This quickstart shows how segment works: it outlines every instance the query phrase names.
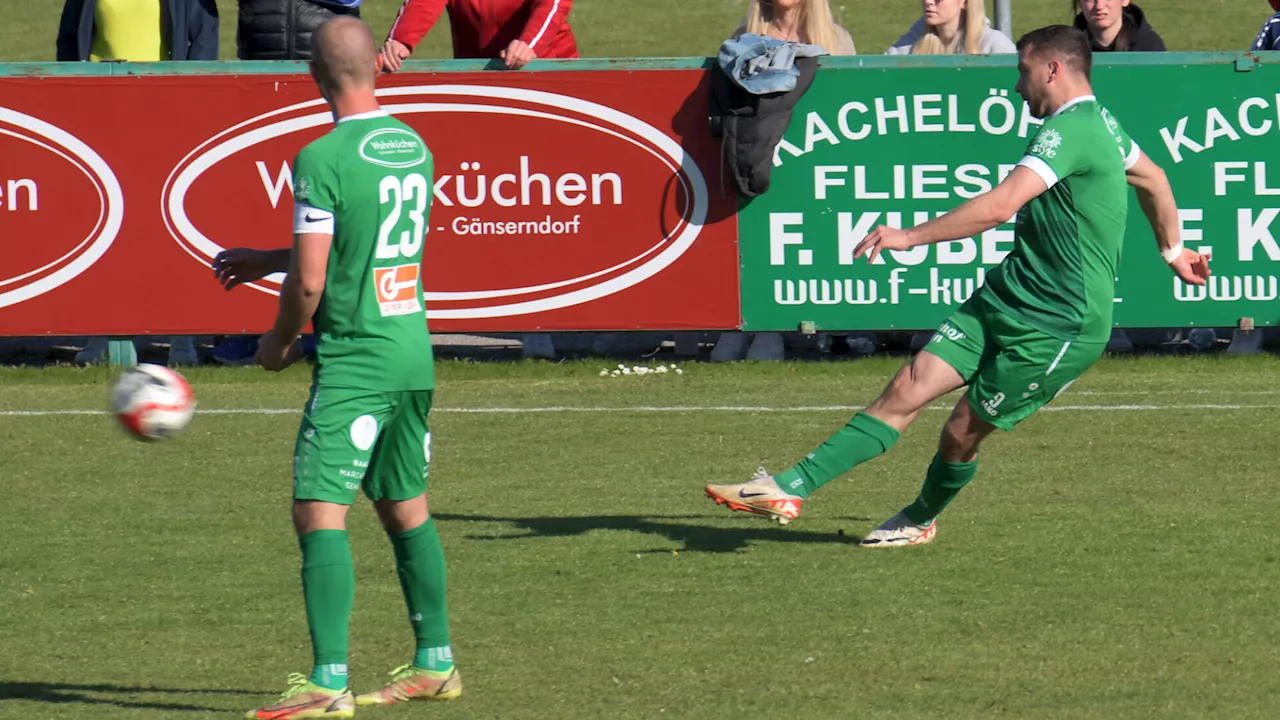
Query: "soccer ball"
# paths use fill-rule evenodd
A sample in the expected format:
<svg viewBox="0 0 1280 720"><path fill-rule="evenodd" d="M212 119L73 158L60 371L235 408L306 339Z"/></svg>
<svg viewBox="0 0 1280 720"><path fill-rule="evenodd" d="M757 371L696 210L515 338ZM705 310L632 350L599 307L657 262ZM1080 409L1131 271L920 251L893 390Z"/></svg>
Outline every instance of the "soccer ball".
<svg viewBox="0 0 1280 720"><path fill-rule="evenodd" d="M172 437L180 433L190 421L196 405L190 385L180 374L166 367L152 364L140 364L121 374L112 384L110 397L111 409L123 428L139 440L154 441Z"/></svg>

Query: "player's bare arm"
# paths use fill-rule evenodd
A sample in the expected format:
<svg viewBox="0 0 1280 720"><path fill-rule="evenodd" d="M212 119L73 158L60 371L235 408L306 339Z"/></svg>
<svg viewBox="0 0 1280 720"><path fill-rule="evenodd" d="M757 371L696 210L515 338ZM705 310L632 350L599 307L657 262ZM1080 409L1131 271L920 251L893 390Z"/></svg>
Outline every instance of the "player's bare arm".
<svg viewBox="0 0 1280 720"><path fill-rule="evenodd" d="M905 250L913 247L974 236L1008 222L1020 208L1048 189L1044 180L1035 172L1019 165L993 190L965 203L955 210L909 230L901 230L882 225L878 227L859 244L854 253L855 259L866 254L869 262L874 262L883 250Z"/></svg>
<svg viewBox="0 0 1280 720"><path fill-rule="evenodd" d="M242 284L253 282L271 274L288 272L291 249L269 250L260 250L248 248L231 248L221 252L213 259L212 268L217 279L228 291Z"/></svg>
<svg viewBox="0 0 1280 720"><path fill-rule="evenodd" d="M333 235L318 233L300 233L295 236L286 278L281 288L279 310L273 329L260 339L256 362L267 370L280 371L297 359L298 353L295 345L302 331L316 312L324 289L329 254Z"/></svg>
<svg viewBox="0 0 1280 720"><path fill-rule="evenodd" d="M1139 159L1126 173L1128 184L1135 188L1140 205L1154 232L1161 255L1176 275L1188 284L1204 285L1211 272L1209 266L1210 256L1185 248L1180 238L1180 226L1177 207L1171 186L1164 171L1139 149Z"/></svg>

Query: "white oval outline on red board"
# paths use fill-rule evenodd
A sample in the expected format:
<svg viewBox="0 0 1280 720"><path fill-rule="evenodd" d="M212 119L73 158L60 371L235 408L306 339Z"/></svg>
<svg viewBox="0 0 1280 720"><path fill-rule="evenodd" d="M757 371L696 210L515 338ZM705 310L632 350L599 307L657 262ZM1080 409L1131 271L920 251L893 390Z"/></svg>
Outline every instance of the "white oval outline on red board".
<svg viewBox="0 0 1280 720"><path fill-rule="evenodd" d="M74 256L87 244L92 240L102 226L105 218L105 206L103 192L101 186L94 178L84 164L56 147L32 137L8 130L0 127L0 135L6 135L37 146L61 157L82 173L92 183L99 200L99 215L94 227L89 233L84 240L62 256L40 267L22 274L0 280L0 288L40 274Z"/></svg>
<svg viewBox="0 0 1280 720"><path fill-rule="evenodd" d="M108 164L89 146L63 129L32 116L0 106L0 122L24 129L63 148L84 165L72 161L73 166L85 173L94 184L100 199L99 219L93 232L69 253L37 270L18 277L6 279L0 286L45 270L64 261L88 245L78 257L52 273L32 283L0 293L0 308L23 302L51 291L71 281L99 260L115 241L122 223L124 208L124 195L118 180ZM9 132L4 132L52 151L71 162L66 154L37 140Z"/></svg>
<svg viewBox="0 0 1280 720"><path fill-rule="evenodd" d="M479 112L539 117L577 125L618 137L655 155L674 171L690 200L680 221L670 234L639 255L613 267L576 278L537 286L489 291L424 293L427 302L449 302L517 296L587 282L638 263L637 267L602 282L560 295L520 302L479 307L450 309L428 308L429 317L441 319L464 319L505 317L565 308L606 297L647 280L678 260L696 240L705 221L709 199L704 177L694 161L674 139L639 119L603 105L569 96L540 91L483 85L436 85L386 88L376 92L381 97L441 95L510 100L578 113L626 130L656 147L662 154L615 131L574 118L520 108L456 103L419 103L383 106L391 114L425 112ZM329 111L279 121L218 142L238 130L268 118L324 104L324 100L313 100L268 112L226 129L190 152L170 173L161 196L162 214L171 235L188 254L205 264L223 249L198 230L185 213L185 197L195 180L212 166L236 152L284 134L332 122ZM256 283L249 286L270 294L279 294L274 289ZM264 279L278 284L283 278L277 274Z"/></svg>

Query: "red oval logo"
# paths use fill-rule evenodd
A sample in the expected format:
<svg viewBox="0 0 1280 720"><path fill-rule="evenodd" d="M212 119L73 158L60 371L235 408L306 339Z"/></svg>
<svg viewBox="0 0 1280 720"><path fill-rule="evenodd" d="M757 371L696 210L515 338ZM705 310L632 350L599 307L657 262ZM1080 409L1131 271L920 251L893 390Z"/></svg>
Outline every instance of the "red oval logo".
<svg viewBox="0 0 1280 720"><path fill-rule="evenodd" d="M16 304L51 291L73 279L93 264L106 252L118 234L123 216L123 194L114 173L94 150L62 129L34 117L0 107L0 157L5 158L0 170L0 234L10 240L0 256L0 307Z"/></svg>
<svg viewBox="0 0 1280 720"><path fill-rule="evenodd" d="M703 174L675 139L649 124L618 110L566 95L516 88L479 85L434 85L380 89L383 108L415 128L426 139L435 159L434 194L424 260L424 287L430 317L452 319L503 317L563 308L611 295L657 274L677 260L695 242L707 214L708 196ZM290 161L298 148L330 129L331 117L322 100L278 109L230 128L193 151L174 170L166 184L162 206L172 235L192 256L206 264L222 248L270 235L285 245L292 204ZM365 149L372 154L392 151L389 138L369 138ZM225 197L243 197L246 185L262 189L229 213ZM255 284L258 290L275 293L281 277Z"/></svg>

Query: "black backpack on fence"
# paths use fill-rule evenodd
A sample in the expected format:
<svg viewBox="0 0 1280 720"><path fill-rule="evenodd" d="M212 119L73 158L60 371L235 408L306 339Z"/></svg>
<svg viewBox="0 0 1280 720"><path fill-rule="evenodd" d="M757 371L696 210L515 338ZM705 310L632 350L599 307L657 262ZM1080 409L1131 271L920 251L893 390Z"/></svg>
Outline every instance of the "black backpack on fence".
<svg viewBox="0 0 1280 720"><path fill-rule="evenodd" d="M723 173L725 164L729 165L738 194L745 198L753 198L765 192L769 186L775 149L791 122L793 108L812 84L818 64L818 58L797 58L794 65L800 74L794 90L755 96L739 86L716 64L711 71L709 121L712 135L721 139L721 188L723 193Z"/></svg>

